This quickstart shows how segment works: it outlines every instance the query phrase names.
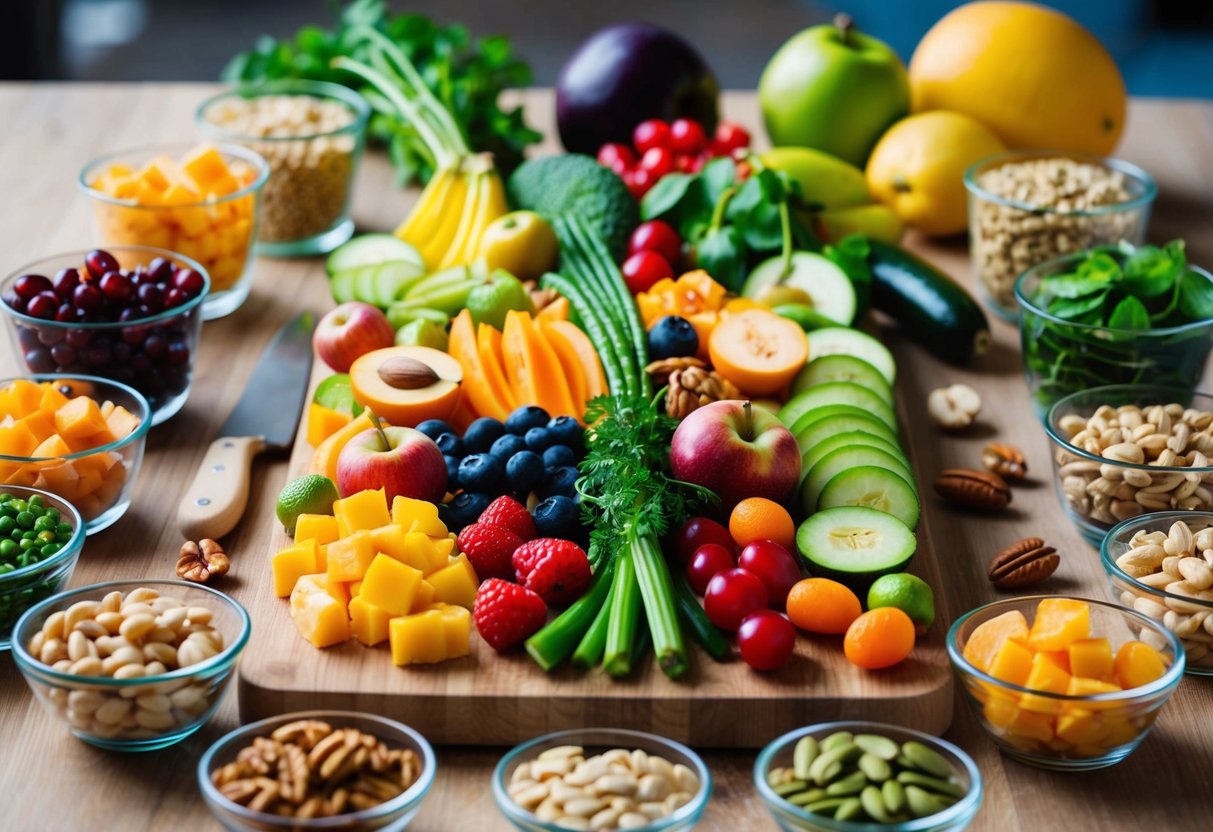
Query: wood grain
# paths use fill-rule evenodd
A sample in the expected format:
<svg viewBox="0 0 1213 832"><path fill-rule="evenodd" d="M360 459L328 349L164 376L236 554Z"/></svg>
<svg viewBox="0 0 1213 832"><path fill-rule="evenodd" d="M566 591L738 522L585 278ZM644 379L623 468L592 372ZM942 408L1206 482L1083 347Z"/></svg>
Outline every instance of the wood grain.
<svg viewBox="0 0 1213 832"><path fill-rule="evenodd" d="M1065 519L1053 494L1046 441L1029 407L1014 328L995 321L996 349L979 367L961 370L943 365L887 332L900 364L910 448L920 480L949 465L971 465L991 436L1017 445L1027 453L1033 481L1017 490L1013 511L995 518L958 514L925 495L925 522L943 572L939 585L953 614L998 597L983 574L989 556L1008 542L1035 533L1061 551L1064 563L1045 589L1108 598L1097 556ZM192 110L214 87L207 85L0 84L0 191L7 207L0 228L1 269L96 241L90 216L72 181L82 164L107 150L191 137ZM1061 776L1002 759L960 700L947 736L975 756L985 779L985 801L971 829L1007 832L1085 828L1107 830L1194 830L1208 828L1213 799L1207 783L1213 760L1209 728L1213 683L1186 677L1141 749L1112 770ZM8 785L2 827L27 830L99 829L218 830L198 798L192 767L208 743L237 723L234 696L204 731L174 749L142 755L107 754L75 741L35 703L10 660L0 657L0 782ZM75 586L113 578L172 576L180 540L174 510L216 430L236 402L259 355L279 326L303 307L324 308L323 271L318 262L261 259L249 302L230 318L206 324L193 391L184 411L149 435L148 452L128 516L89 542L71 583ZM1184 235L1195 263L1213 263L1213 104L1150 100L1134 102L1121 155L1144 166L1157 177L1161 193L1149 236L1157 242ZM509 829L492 805L488 776L502 749L439 747L440 775L413 828L425 832ZM273 501L287 474L287 461L260 457L254 467L248 516L223 542L233 558L233 573L222 587L248 603L273 535ZM775 830L750 784L753 752L707 752L717 787L701 830ZM961 437L940 436L926 420L925 391L951 381L968 381L980 390L987 403L978 429ZM361 174L354 216L363 230L389 229L414 197L387 186L392 176L384 159L369 155ZM939 246L911 239L911 245L959 278L969 279L963 240ZM728 96L725 110L748 124L756 124L752 95ZM551 95L527 93L533 122L550 125ZM16 372L16 357L8 345L0 349L0 372ZM753 708L726 715L734 721L751 718Z"/></svg>

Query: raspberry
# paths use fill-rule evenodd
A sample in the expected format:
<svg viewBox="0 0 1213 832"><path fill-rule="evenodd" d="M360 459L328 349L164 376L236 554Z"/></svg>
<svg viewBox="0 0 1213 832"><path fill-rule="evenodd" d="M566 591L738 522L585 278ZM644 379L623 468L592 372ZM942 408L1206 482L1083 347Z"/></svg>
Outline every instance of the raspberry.
<svg viewBox="0 0 1213 832"><path fill-rule="evenodd" d="M519 644L542 627L546 621L547 609L541 597L529 589L497 578L492 578L480 584L473 607L473 617L477 630L485 641L497 651L504 651Z"/></svg>
<svg viewBox="0 0 1213 832"><path fill-rule="evenodd" d="M492 524L509 529L523 541L532 540L536 535L536 526L530 514L521 503L509 496L503 495L492 501L480 515L478 522Z"/></svg>
<svg viewBox="0 0 1213 832"><path fill-rule="evenodd" d="M514 551L512 562L518 582L537 593L544 601L553 606L566 606L582 594L590 582L592 574L586 554L579 546L570 541L553 538L540 538L524 544Z"/></svg>
<svg viewBox="0 0 1213 832"><path fill-rule="evenodd" d="M457 540L460 551L466 554L480 580L494 577L508 579L513 578L512 557L515 550L522 544L522 540L513 532L507 528L482 522L478 522L464 528L459 534Z"/></svg>

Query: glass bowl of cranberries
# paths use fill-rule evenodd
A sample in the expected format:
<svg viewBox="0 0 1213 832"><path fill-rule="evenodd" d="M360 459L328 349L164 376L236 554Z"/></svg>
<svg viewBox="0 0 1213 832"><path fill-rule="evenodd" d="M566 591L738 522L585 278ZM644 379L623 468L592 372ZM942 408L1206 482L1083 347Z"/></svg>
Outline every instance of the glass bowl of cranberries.
<svg viewBox="0 0 1213 832"><path fill-rule="evenodd" d="M160 424L180 410L188 396L203 317L202 306L211 282L205 269L194 259L163 249L140 246L111 246L105 250L79 251L50 256L22 266L0 282L0 303L16 353L31 374L90 374L127 384L148 400L152 425Z"/></svg>

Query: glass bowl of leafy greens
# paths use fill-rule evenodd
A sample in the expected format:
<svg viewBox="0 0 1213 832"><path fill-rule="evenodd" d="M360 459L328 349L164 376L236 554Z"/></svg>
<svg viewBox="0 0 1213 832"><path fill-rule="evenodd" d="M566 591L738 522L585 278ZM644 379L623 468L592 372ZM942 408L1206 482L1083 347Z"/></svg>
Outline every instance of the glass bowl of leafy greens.
<svg viewBox="0 0 1213 832"><path fill-rule="evenodd" d="M1047 261L1024 272L1016 283L1015 294L1021 310L1020 327L1024 368L1038 416L1043 420L1050 407L1069 394L1107 385L1144 383L1192 391L1200 380L1213 340L1213 274L1187 263L1183 241L1177 240L1162 246L1122 244L1097 248Z"/></svg>

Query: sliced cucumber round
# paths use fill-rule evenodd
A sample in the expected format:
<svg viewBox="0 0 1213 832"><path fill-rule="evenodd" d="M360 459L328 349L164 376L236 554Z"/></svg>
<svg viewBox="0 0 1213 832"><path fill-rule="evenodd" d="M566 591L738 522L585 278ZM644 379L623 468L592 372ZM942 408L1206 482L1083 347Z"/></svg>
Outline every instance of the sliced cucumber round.
<svg viewBox="0 0 1213 832"><path fill-rule="evenodd" d="M894 515L912 530L916 527L920 514L919 501L914 489L897 474L877 466L858 466L846 470L834 476L822 490L817 503L819 511L842 506L864 506Z"/></svg>
<svg viewBox="0 0 1213 832"><path fill-rule="evenodd" d="M852 586L867 584L880 575L903 571L910 561L916 548L916 539L911 530L894 515L864 506L841 506L820 511L805 520L798 529L796 537L797 548L813 574L838 579Z"/></svg>
<svg viewBox="0 0 1213 832"><path fill-rule="evenodd" d="M331 253L326 261L326 271L331 276L349 269L391 261L408 261L424 271L424 260L415 247L390 234L382 233L373 233L357 237L340 246Z"/></svg>
<svg viewBox="0 0 1213 832"><path fill-rule="evenodd" d="M743 297L764 301L764 293L775 287L784 286L800 290L808 295L816 312L837 324L848 326L854 320L857 307L857 297L853 284L844 271L832 261L820 254L799 250L792 255L788 273L784 274L784 262L781 256L772 257L752 269L741 291Z"/></svg>
<svg viewBox="0 0 1213 832"><path fill-rule="evenodd" d="M806 334L809 341L809 355L811 359L826 355L841 354L854 356L868 362L882 374L890 385L895 381L896 365L892 355L886 347L878 340L864 332L846 327L835 327L815 330Z"/></svg>
<svg viewBox="0 0 1213 832"><path fill-rule="evenodd" d="M877 393L891 406L894 402L892 387L882 374L874 366L860 358L849 355L833 354L814 358L801 370L794 380L791 389L793 395L825 383L840 381L856 383Z"/></svg>
<svg viewBox="0 0 1213 832"><path fill-rule="evenodd" d="M805 477L815 464L831 452L845 447L862 446L875 447L896 457L909 470L910 464L900 445L890 440L887 436L869 433L861 430L854 430L830 435L802 453L802 472Z"/></svg>
<svg viewBox="0 0 1213 832"><path fill-rule="evenodd" d="M898 437L882 422L870 414L862 412L850 406L827 406L831 408L846 408L850 412L833 414L828 417L812 420L808 420L808 414L792 430L802 454L808 451L825 439L837 434L855 431L861 431L881 437L894 444L898 443Z"/></svg>
<svg viewBox="0 0 1213 832"><path fill-rule="evenodd" d="M793 396L780 412L779 417L785 424L795 424L799 418L813 409L829 404L844 404L856 407L877 417L896 433L898 428L896 415L891 405L878 394L867 388L853 382L837 381L820 384Z"/></svg>
<svg viewBox="0 0 1213 832"><path fill-rule="evenodd" d="M830 452L818 461L804 478L800 492L802 506L806 515L817 510L819 497L826 484L836 476L848 469L860 466L874 466L886 469L900 477L913 489L913 477L906 465L894 455L873 447L861 446L851 446Z"/></svg>

